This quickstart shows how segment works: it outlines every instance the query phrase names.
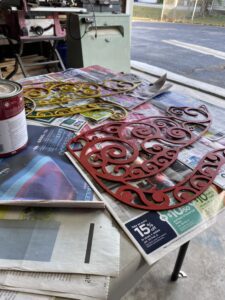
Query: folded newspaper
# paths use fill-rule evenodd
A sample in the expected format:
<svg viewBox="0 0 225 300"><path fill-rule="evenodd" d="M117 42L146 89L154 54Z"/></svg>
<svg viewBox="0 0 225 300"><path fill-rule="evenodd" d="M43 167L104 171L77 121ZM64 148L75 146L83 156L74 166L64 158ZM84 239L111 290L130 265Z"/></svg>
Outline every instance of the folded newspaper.
<svg viewBox="0 0 225 300"><path fill-rule="evenodd" d="M106 211L98 210L74 209L26 208L12 208L9 207L0 209L0 238L1 242L0 253L0 270L14 270L32 272L83 274L88 274L106 276L118 276L119 272L120 244L120 236L118 231L112 223L112 220Z"/></svg>
<svg viewBox="0 0 225 300"><path fill-rule="evenodd" d="M26 293L14 291L6 290L0 290L0 300L59 300L59 299L53 296L43 295L39 295L31 293Z"/></svg>
<svg viewBox="0 0 225 300"><path fill-rule="evenodd" d="M0 287L3 289L12 289L29 292L43 295L42 294L53 296L58 296L63 294L63 296L68 298L75 299L85 299L89 297L99 299L107 299L109 287L110 277L102 276L89 275L73 274L41 273L24 272L16 271L0 271Z"/></svg>

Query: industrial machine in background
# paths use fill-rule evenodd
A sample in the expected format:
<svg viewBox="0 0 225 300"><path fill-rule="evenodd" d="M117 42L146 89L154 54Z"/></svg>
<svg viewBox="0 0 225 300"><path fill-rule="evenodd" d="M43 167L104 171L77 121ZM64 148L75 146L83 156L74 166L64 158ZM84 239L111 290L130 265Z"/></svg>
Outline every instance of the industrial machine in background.
<svg viewBox="0 0 225 300"><path fill-rule="evenodd" d="M29 5L35 5L37 2L39 6L54 7L77 7L84 8L89 12L93 11L98 12L121 12L122 2L121 0L30 0L28 1Z"/></svg>
<svg viewBox="0 0 225 300"><path fill-rule="evenodd" d="M70 14L67 19L67 46L68 50L67 59L67 66L77 68L93 65L100 65L116 71L130 72L130 19L129 15L125 14L101 13L95 13L94 15L90 13L88 14Z"/></svg>
<svg viewBox="0 0 225 300"><path fill-rule="evenodd" d="M28 11L32 12L43 11L73 12L77 12L81 9L80 11L84 10L88 12L93 12L91 11L98 12L122 12L125 0L0 0L0 9L9 9L13 7L15 9Z"/></svg>
<svg viewBox="0 0 225 300"><path fill-rule="evenodd" d="M57 48L58 41L65 41L67 34L67 67L81 67L96 64L102 65L118 71L129 71L130 65L130 25L129 16L121 13L123 11L125 0L0 0L0 8L3 13L5 21L4 33L7 38L12 49L14 49L16 62L14 71L6 78L12 77L17 71L19 65L25 78L30 75L25 70L29 65L25 65L22 60L25 43L42 42L49 44L49 56L46 61L36 62L30 65L41 65L47 66L55 65L60 67L60 69L66 69ZM15 40L18 44L15 48Z"/></svg>
<svg viewBox="0 0 225 300"><path fill-rule="evenodd" d="M77 6L83 7L83 8L87 9L88 12L90 12L93 10L96 12L107 12L120 13L122 10L122 1L118 0L96 0L98 1L92 0L81 0L79 1L75 1L77 2Z"/></svg>
<svg viewBox="0 0 225 300"><path fill-rule="evenodd" d="M60 23L59 15L64 13L73 12L86 12L86 9L79 7L60 7L52 6L55 2L51 0L50 1L36 0L0 0L0 7L3 11L5 22L8 28L7 36L17 39L26 39L26 37L39 37L44 35L47 36L60 38L65 36L65 31L62 27Z"/></svg>
<svg viewBox="0 0 225 300"><path fill-rule="evenodd" d="M11 78L17 71L19 66L20 66L22 72L25 77L29 76L26 70L26 67L36 66L41 65L46 66L47 70L50 71L50 67L55 66L58 70L65 69L64 64L58 51L57 46L58 41L65 40L66 32L60 19L60 16L72 12L80 12L78 13L86 12L86 8L78 7L74 4L74 1L36 0L0 0L0 7L4 19L3 33L7 38L15 57L16 62L14 70L7 76L7 79ZM34 63L24 64L22 59L25 44L35 43L38 42L43 44L43 48L47 49L46 53L47 53L46 59ZM64 2L65 6L59 6ZM38 47L33 47L34 51Z"/></svg>

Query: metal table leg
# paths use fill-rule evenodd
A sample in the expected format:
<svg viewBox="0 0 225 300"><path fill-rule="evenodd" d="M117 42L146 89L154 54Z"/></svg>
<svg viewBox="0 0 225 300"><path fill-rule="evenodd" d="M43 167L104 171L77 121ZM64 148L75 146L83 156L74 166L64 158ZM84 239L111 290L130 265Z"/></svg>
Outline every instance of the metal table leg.
<svg viewBox="0 0 225 300"><path fill-rule="evenodd" d="M5 79L7 79L7 80L14 76L17 73L18 69L18 62L17 58L16 54L17 55L14 47L15 47L14 43L13 43L12 39L11 39L6 35L8 42L10 46L11 50L13 53L13 55L15 59L15 63L14 68L11 73L7 75Z"/></svg>
<svg viewBox="0 0 225 300"><path fill-rule="evenodd" d="M178 254L177 259L175 264L174 269L171 276L171 281L176 281L178 279L181 268L186 254L186 252L188 248L190 241L187 242L181 246Z"/></svg>
<svg viewBox="0 0 225 300"><path fill-rule="evenodd" d="M27 72L26 71L25 67L21 58L21 57L23 53L24 45L23 41L19 41L19 50L17 54L16 53L16 58L21 69L22 73L25 78L29 76Z"/></svg>
<svg viewBox="0 0 225 300"><path fill-rule="evenodd" d="M58 61L62 70L65 71L66 69L61 57L57 49L58 41L54 41L51 43L50 41L50 45L52 48L53 53L56 57L56 58Z"/></svg>

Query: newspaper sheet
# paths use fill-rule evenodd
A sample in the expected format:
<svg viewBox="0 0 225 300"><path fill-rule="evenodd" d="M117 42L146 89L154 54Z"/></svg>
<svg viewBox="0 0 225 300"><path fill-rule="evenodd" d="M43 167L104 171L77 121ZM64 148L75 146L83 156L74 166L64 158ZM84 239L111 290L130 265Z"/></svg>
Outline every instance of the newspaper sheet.
<svg viewBox="0 0 225 300"><path fill-rule="evenodd" d="M0 210L0 238L1 242L0 253L0 269L9 270L15 270L35 272L75 273L101 275L108 276L117 276L119 272L120 242L120 236L118 231L112 224L111 218L101 210L88 210L82 209L70 210L23 208L14 209L6 208Z"/></svg>
<svg viewBox="0 0 225 300"><path fill-rule="evenodd" d="M49 297L51 297L55 300L66 300L70 299L81 300L101 300L101 298L97 298L95 297L82 295L76 294L63 293L47 291L37 290L35 290L27 288L5 287L0 285L0 287L3 291L5 289L9 291L13 291L31 294L39 295Z"/></svg>
<svg viewBox="0 0 225 300"><path fill-rule="evenodd" d="M105 203L111 213L131 239L150 265L172 250L178 247L211 225L215 220L218 213L222 212L225 206L224 193L221 189L225 187L224 167L222 167L212 186L192 202L181 207L167 211L155 212L157 211L145 211L132 208L121 203L102 191L93 181L93 180L82 167L70 154L66 153L75 166L89 183L98 195ZM139 107L136 112L140 118L140 113L146 117L153 115L164 115L168 107L172 106L189 107L197 107L200 105L205 105L212 116L212 125L207 133L194 144L180 152L177 161L162 173L156 175L154 181L158 187L165 187L173 185L181 180L195 168L198 162L204 154L213 149L224 147L225 143L225 139L224 135L225 129L225 124L221 110L222 108L206 103L197 99L193 99L189 97L172 93L167 93L160 96L148 103Z"/></svg>
<svg viewBox="0 0 225 300"><path fill-rule="evenodd" d="M76 168L80 171L98 195L104 201L108 209L118 223L127 234L143 256L149 265L154 263L168 253L186 242L210 226L216 220L213 218L225 208L225 192L218 192L216 186L212 186L195 200L190 203L178 208L166 211L162 211L158 212L154 211L145 211L132 208L114 199L106 193L100 192L91 179L78 163L71 157L69 153L66 153L73 163Z"/></svg>
<svg viewBox="0 0 225 300"><path fill-rule="evenodd" d="M71 116L64 117L52 118L38 119L38 122L47 126L51 126L60 127L66 129L71 130L75 133L73 134L78 134L80 131L87 123L86 118L81 115L73 115ZM34 120L33 122L35 122Z"/></svg>
<svg viewBox="0 0 225 300"><path fill-rule="evenodd" d="M8 288L20 289L22 291L27 291L49 295L67 295L68 298L75 298L90 297L100 299L107 299L110 277L101 276L73 274L37 273L24 272L14 271L0 271L0 286L7 289Z"/></svg>
<svg viewBox="0 0 225 300"><path fill-rule="evenodd" d="M73 137L73 132L60 128L56 128L28 125L29 142L27 148L15 156L8 157L0 160L0 205L10 204L13 205L30 205L62 207L93 207L104 208L104 203L97 198L90 187L78 172L76 174L73 167L64 154L65 147L69 139Z"/></svg>
<svg viewBox="0 0 225 300"><path fill-rule="evenodd" d="M0 300L55 300L57 299L53 296L43 295L38 295L26 293L12 291L6 290L0 290Z"/></svg>

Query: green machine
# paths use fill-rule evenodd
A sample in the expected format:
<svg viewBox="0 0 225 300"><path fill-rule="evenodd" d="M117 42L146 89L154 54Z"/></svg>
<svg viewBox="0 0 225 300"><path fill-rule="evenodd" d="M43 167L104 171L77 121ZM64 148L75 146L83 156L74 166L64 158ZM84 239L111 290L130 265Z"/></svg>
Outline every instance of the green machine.
<svg viewBox="0 0 225 300"><path fill-rule="evenodd" d="M118 72L130 72L130 16L125 14L101 13L90 13L88 14L70 14L67 19L67 67L79 68L94 65L100 65Z"/></svg>

